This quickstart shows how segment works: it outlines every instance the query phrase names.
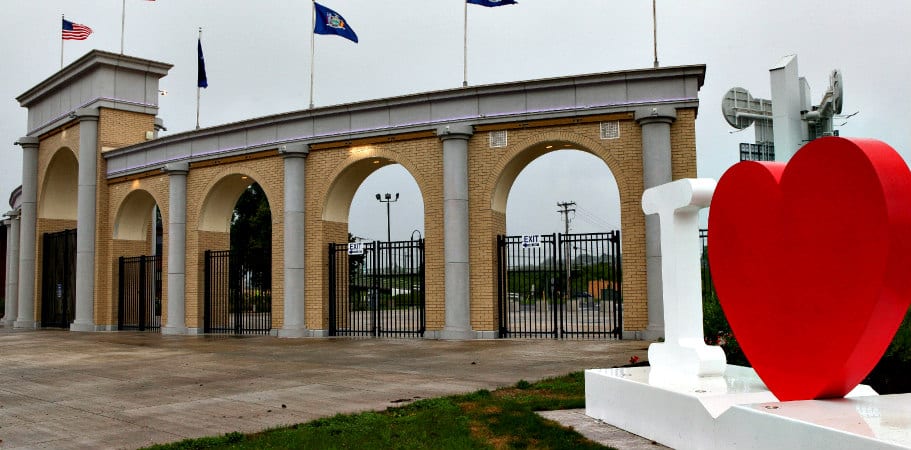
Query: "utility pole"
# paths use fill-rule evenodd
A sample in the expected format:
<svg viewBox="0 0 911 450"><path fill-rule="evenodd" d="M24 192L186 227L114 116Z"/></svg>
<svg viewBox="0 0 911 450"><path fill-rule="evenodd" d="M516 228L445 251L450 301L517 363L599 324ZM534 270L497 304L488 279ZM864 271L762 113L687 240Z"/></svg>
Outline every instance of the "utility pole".
<svg viewBox="0 0 911 450"><path fill-rule="evenodd" d="M565 227L565 232L563 241L564 249L565 281L565 297L568 301L570 298L570 271L571 267L569 246L570 242L564 237L569 235L569 224L570 220L569 215L570 211L574 213L576 209L571 207L577 206L575 202L569 201L571 202L558 202L557 206L561 208L557 212L563 215Z"/></svg>

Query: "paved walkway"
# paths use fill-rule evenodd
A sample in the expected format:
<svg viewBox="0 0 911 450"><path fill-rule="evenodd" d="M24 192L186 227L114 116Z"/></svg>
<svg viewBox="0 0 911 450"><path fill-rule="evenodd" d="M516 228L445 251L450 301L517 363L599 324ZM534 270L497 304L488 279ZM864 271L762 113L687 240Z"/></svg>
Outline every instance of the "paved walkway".
<svg viewBox="0 0 911 450"><path fill-rule="evenodd" d="M75 333L64 331L12 331L0 328L0 449L39 448L131 448L234 431L250 432L341 413L382 409L416 399L508 386L522 379L532 381L588 368L610 367L627 363L631 356L645 357L647 344L640 341L529 341L507 340L461 341L365 339L280 339L272 337L225 337L167 336L127 332L101 333Z"/></svg>

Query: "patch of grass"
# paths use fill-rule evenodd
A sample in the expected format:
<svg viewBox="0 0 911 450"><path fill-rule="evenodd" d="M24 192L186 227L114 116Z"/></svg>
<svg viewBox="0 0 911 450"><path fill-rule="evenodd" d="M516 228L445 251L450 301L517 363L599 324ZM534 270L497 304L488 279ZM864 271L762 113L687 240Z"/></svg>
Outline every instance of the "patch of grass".
<svg viewBox="0 0 911 450"><path fill-rule="evenodd" d="M607 448L584 438L573 430L564 428L537 415L535 411L584 407L584 376L581 371L569 375L531 383L522 379L515 386L494 391L480 390L470 394L421 400L406 406L390 408L384 411L334 416L288 427L270 430L250 435L231 433L223 436L188 440L172 444L149 447L155 449L201 450L208 449L310 448L331 449L463 449L467 448L488 449L534 448L539 449L602 449Z"/></svg>

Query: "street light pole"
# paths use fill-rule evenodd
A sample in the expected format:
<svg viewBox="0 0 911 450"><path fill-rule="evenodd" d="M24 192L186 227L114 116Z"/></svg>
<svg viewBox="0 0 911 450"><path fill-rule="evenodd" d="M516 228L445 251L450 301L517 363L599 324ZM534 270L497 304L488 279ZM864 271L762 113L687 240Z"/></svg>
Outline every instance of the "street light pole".
<svg viewBox="0 0 911 450"><path fill-rule="evenodd" d="M386 193L382 197L381 194L377 193L375 198L379 201L386 204L387 214L387 251L389 256L388 258L389 264L387 269L391 271L392 264L391 245L391 215L390 204L397 201L399 198L399 193L395 193L394 198L391 193Z"/></svg>

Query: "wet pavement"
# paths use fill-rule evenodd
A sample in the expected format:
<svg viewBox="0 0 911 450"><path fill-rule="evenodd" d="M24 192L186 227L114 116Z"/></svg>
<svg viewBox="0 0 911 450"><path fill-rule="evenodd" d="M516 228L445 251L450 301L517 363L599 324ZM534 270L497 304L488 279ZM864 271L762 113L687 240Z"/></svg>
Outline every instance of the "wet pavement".
<svg viewBox="0 0 911 450"><path fill-rule="evenodd" d="M383 409L421 398L434 397L512 385L521 379L532 381L590 368L611 367L628 363L631 356L645 357L648 343L638 341L491 340L457 341L378 339L280 339L273 337L165 336L155 333L116 332L106 333L77 333L65 331L14 331L0 328L0 449L41 448L65 449L86 448L134 448L193 437L212 436L234 431L250 432L303 422L340 413Z"/></svg>

